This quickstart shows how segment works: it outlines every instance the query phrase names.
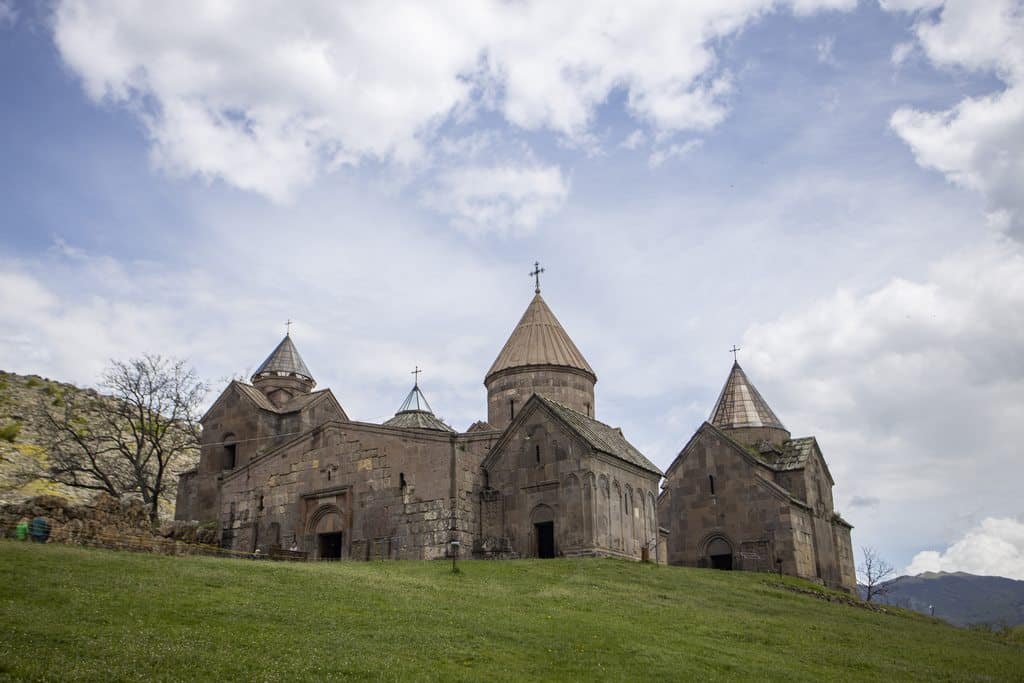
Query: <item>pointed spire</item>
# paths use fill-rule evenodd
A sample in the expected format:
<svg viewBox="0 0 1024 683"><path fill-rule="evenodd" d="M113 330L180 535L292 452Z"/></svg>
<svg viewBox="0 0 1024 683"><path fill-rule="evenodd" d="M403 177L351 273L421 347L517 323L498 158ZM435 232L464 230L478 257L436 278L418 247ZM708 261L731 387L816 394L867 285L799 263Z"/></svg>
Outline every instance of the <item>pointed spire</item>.
<svg viewBox="0 0 1024 683"><path fill-rule="evenodd" d="M289 334L288 333L255 372L252 377L253 382L261 378L274 377L294 377L316 384L311 373L298 352Z"/></svg>
<svg viewBox="0 0 1024 683"><path fill-rule="evenodd" d="M709 422L718 428L727 429L754 427L786 429L748 378L738 362L734 361L731 371L713 410Z"/></svg>
<svg viewBox="0 0 1024 683"><path fill-rule="evenodd" d="M539 293L537 292L516 327L487 373L487 378L500 371L515 367L536 366L560 366L580 370L588 374L596 381L596 374L564 329Z"/></svg>
<svg viewBox="0 0 1024 683"><path fill-rule="evenodd" d="M433 412L430 406L418 385L418 380L400 407L398 413L409 412L424 412L432 414Z"/></svg>
<svg viewBox="0 0 1024 683"><path fill-rule="evenodd" d="M434 415L430 406L418 385L418 371L417 374L417 381L401 405L396 415L382 424L386 426L405 428L430 429L439 431L454 432L454 430Z"/></svg>

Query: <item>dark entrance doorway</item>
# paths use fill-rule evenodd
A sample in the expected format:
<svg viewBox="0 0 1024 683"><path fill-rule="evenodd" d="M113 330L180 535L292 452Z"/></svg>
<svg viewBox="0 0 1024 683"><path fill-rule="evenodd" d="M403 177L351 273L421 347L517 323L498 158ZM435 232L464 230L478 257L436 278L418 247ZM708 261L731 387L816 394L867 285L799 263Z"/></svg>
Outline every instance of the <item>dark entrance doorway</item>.
<svg viewBox="0 0 1024 683"><path fill-rule="evenodd" d="M535 523L535 529L537 541L537 557L544 559L555 558L554 535L554 526L552 522Z"/></svg>
<svg viewBox="0 0 1024 683"><path fill-rule="evenodd" d="M723 570L733 570L733 553L731 545L723 538L714 538L707 546L706 551L711 568Z"/></svg>
<svg viewBox="0 0 1024 683"><path fill-rule="evenodd" d="M727 554L725 555L716 555L710 556L710 561L712 569L727 570L732 570L732 554Z"/></svg>
<svg viewBox="0 0 1024 683"><path fill-rule="evenodd" d="M335 533L323 533L318 535L319 547L319 551L318 555L321 560L340 559L342 554L342 538L343 534L340 531Z"/></svg>

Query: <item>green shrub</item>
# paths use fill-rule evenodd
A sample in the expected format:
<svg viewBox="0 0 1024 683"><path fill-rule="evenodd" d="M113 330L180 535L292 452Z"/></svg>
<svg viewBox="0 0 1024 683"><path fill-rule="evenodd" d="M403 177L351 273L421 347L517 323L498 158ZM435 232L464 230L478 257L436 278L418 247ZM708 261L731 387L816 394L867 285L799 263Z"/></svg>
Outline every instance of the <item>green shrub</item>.
<svg viewBox="0 0 1024 683"><path fill-rule="evenodd" d="M0 428L0 439L13 443L20 432L21 426L19 422L9 422L9 423Z"/></svg>
<svg viewBox="0 0 1024 683"><path fill-rule="evenodd" d="M26 386L29 388L33 388L42 385L42 381L35 377L29 377L26 382Z"/></svg>

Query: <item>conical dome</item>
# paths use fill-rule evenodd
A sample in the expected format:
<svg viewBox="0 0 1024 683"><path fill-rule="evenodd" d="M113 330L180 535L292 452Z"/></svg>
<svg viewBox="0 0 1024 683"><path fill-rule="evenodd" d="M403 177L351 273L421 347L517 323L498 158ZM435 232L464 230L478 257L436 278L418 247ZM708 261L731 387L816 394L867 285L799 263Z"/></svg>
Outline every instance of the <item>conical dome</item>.
<svg viewBox="0 0 1024 683"><path fill-rule="evenodd" d="M748 378L738 363L735 361L709 420L711 424L721 429L762 428L785 430L786 429Z"/></svg>
<svg viewBox="0 0 1024 683"><path fill-rule="evenodd" d="M484 382L488 392L488 422L494 429L506 429L518 412L534 394L556 401L591 418L595 417L594 394L596 374L549 308L538 290L528 307L486 375Z"/></svg>
<svg viewBox="0 0 1024 683"><path fill-rule="evenodd" d="M454 430L434 415L417 382L410 392L394 417L382 423L386 426L404 428L430 429L439 431L454 432Z"/></svg>
<svg viewBox="0 0 1024 683"><path fill-rule="evenodd" d="M559 322L538 291L486 375L485 382L496 373L514 368L534 366L559 366L582 371L596 381L596 374Z"/></svg>
<svg viewBox="0 0 1024 683"><path fill-rule="evenodd" d="M267 377L293 377L311 382L315 385L315 381L292 341L290 335L286 335L278 345L253 374L252 379L254 383L259 379Z"/></svg>

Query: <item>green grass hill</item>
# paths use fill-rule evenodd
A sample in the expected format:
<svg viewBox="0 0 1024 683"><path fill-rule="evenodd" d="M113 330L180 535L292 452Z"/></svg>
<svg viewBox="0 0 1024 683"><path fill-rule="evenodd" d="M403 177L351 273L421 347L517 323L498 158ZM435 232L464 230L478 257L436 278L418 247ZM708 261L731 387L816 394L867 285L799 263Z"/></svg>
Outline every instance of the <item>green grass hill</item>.
<svg viewBox="0 0 1024 683"><path fill-rule="evenodd" d="M292 564L211 558L177 558L0 540L0 678L47 680L322 680L345 678L389 680L762 680L795 681L878 680L1024 680L1024 647L1007 636L969 631L899 609L879 612L829 599L810 584L771 575L656 566L613 560L464 561L455 575L447 562L324 563Z"/></svg>

